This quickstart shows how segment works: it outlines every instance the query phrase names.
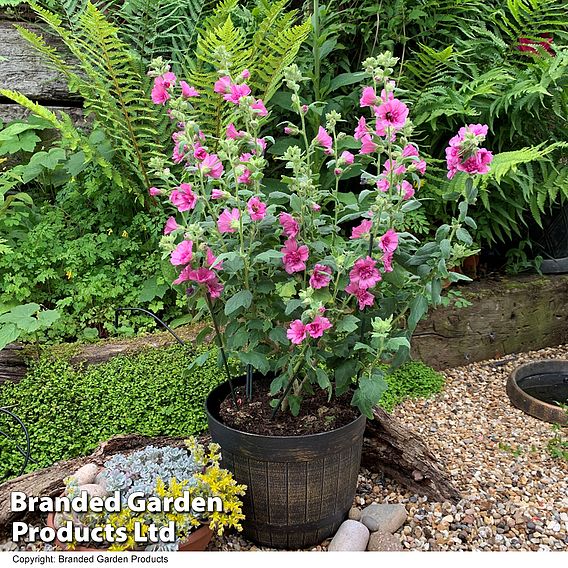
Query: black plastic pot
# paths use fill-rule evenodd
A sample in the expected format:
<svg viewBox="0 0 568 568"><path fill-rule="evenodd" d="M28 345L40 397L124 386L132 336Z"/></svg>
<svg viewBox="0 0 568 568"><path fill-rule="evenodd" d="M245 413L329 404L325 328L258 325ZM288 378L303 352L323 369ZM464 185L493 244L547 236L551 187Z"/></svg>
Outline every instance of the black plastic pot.
<svg viewBox="0 0 568 568"><path fill-rule="evenodd" d="M301 436L266 436L242 432L224 425L219 418L219 408L230 392L228 383L223 383L210 394L206 402L209 429L213 441L220 444L224 467L231 471L238 482L247 485L248 489L243 500L245 519L243 526L244 536L260 545L277 548L298 549L318 544L334 533L345 519L355 495L366 419L363 415L349 424L335 430L318 434ZM237 386L244 385L245 377L232 381Z"/></svg>

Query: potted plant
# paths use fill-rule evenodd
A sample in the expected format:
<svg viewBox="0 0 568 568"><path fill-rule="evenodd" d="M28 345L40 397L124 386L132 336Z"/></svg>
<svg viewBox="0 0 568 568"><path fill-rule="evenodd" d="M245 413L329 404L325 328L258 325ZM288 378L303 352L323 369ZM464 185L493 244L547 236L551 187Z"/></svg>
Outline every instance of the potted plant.
<svg viewBox="0 0 568 568"><path fill-rule="evenodd" d="M243 518L241 498L247 488L236 483L231 473L219 466L220 457L218 444L210 444L207 451L192 438L186 441L188 449L168 446L158 447L150 446L129 454L116 454L100 468L93 464L88 464L66 479L65 495L73 499L86 490L89 497L107 497L119 491L120 501L119 510L89 511L49 514L48 525L56 530L67 525L91 531L97 527L110 527L114 542L105 542L95 547L93 543L74 541L70 543L55 542L61 549L89 551L105 549L113 551L142 549L148 551L192 551L205 550L215 530L221 535L227 526L241 531L240 522ZM193 503L194 498L218 497L224 506L222 511L179 510L167 505L160 510L148 506L146 511L139 511L140 503L152 500L166 502L166 498L178 498L188 491L188 503ZM150 529L157 535L162 527L168 527L173 521L175 529L175 541L151 541L145 546L136 541L138 535L147 535ZM119 528L125 532L125 538L118 542L113 531ZM130 505L129 497L137 497L131 501L136 505Z"/></svg>
<svg viewBox="0 0 568 568"><path fill-rule="evenodd" d="M467 279L447 268L472 242L466 226L475 226L467 207L476 200L474 174L488 171L491 153L478 147L488 128L477 124L461 129L448 148L449 175L469 175L456 219L438 228L434 241L424 243L411 233L397 231L407 213L421 206L414 192L426 167L410 137L413 129L406 105L395 97L395 84L390 79L397 60L387 53L364 62L367 78L360 101L369 118L361 117L353 135L342 132L342 117L334 111L327 113L315 139L307 137L306 114L319 112L319 104L303 105L300 95L301 73L294 64L283 72L296 121L282 125L287 135L297 140L285 149L273 149L285 172L278 181L265 177L270 136L263 134L270 116L262 101L251 93L254 78L224 51L211 55L218 62L219 76L212 89L226 101L225 115L215 118L226 122L225 136L218 140L204 137L191 101L201 93L176 77L160 59L152 67L154 103L164 105L175 126L172 164L155 160L152 166L161 182L148 190L172 211L163 231L164 260L174 285L191 306L208 313L228 380L209 395L206 405L212 439L221 445L224 463L249 490L244 500L244 535L261 544L281 548L303 548L328 538L344 519L355 494L365 423L387 387L383 362L395 367L408 357L412 332L431 304L439 304L443 280ZM333 187L321 187L313 163L324 158L333 173ZM342 179L361 170L362 191L357 195L341 192ZM230 359L243 365L242 377L232 377ZM199 337L205 338L212 330L206 327ZM345 224L359 223L348 232Z"/></svg>

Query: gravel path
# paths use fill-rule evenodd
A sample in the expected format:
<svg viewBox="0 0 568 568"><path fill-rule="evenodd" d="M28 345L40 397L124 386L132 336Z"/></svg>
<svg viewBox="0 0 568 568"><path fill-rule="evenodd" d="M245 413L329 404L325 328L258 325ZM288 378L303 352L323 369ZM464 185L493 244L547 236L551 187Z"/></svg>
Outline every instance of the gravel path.
<svg viewBox="0 0 568 568"><path fill-rule="evenodd" d="M431 399L407 401L395 409L394 415L405 422L420 435L450 473L453 481L465 498L457 504L433 502L409 492L391 480L362 470L354 506L362 507L372 502L404 503L408 513L407 523L396 533L404 547L413 550L557 550L568 550L568 462L550 457L547 446L554 434L551 425L531 417L512 406L505 392L506 379L516 365L539 358L568 358L568 345L533 352L508 356L500 360L484 361L444 372L447 380L445 390ZM213 540L212 550L248 550L257 548L239 536L230 535ZM314 549L326 550L327 541Z"/></svg>

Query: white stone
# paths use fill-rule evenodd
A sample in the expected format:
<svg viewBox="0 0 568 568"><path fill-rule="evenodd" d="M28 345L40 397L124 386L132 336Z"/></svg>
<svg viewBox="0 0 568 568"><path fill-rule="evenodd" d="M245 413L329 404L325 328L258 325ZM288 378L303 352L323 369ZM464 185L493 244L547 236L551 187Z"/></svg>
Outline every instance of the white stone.
<svg viewBox="0 0 568 568"><path fill-rule="evenodd" d="M381 531L383 532L394 533L404 524L407 519L407 515L406 508L400 504L386 504L372 503L362 511L361 522L372 532Z"/></svg>
<svg viewBox="0 0 568 568"><path fill-rule="evenodd" d="M92 463L88 463L83 466L74 473L72 477L74 477L77 481L78 485L85 485L94 483L96 477L99 470L98 466Z"/></svg>
<svg viewBox="0 0 568 568"><path fill-rule="evenodd" d="M328 547L328 551L365 551L368 543L370 534L368 528L360 522L353 520L345 520L342 524L333 538Z"/></svg>

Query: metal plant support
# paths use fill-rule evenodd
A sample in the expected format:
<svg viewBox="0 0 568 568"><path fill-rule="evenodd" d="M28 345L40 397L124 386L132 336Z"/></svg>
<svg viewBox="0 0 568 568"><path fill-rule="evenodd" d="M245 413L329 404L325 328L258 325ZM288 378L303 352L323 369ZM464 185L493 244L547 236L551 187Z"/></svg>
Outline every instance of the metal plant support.
<svg viewBox="0 0 568 568"><path fill-rule="evenodd" d="M155 314L149 310L137 307L120 307L115 309L115 317L114 324L117 329L118 327L119 313L125 311L139 311L150 316L170 333L180 345L184 346L185 342L161 319ZM211 312L213 322L215 327L217 343L219 348L227 376L234 404L237 405L237 401L232 379L225 351L221 341L220 331L216 321L213 315L213 311L209 297L207 297L208 305Z"/></svg>
<svg viewBox="0 0 568 568"><path fill-rule="evenodd" d="M19 426L25 437L25 449L23 449L14 436L0 429L0 435L9 440L15 442L17 451L21 454L24 459L24 462L18 474L18 476L23 474L28 464L32 461L31 456L30 437L27 428L21 419L15 414L5 407L0 407L0 414L4 414L13 419Z"/></svg>

